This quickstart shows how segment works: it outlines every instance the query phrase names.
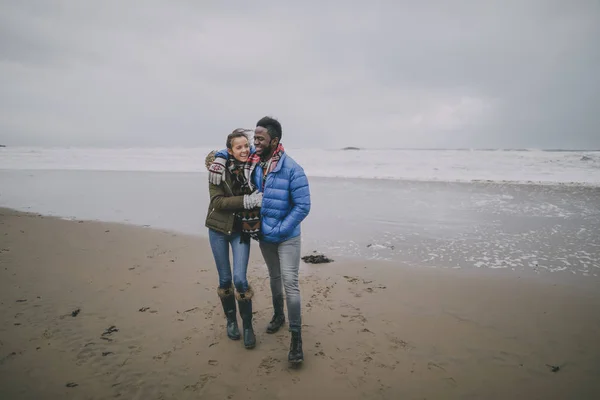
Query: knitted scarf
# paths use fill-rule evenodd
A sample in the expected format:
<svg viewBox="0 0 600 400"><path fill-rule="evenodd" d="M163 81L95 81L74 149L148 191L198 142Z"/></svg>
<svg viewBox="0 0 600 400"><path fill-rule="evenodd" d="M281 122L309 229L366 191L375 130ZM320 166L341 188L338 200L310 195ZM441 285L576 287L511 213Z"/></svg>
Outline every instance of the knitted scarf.
<svg viewBox="0 0 600 400"><path fill-rule="evenodd" d="M238 189L234 195L243 194L248 194L252 193L252 185L250 175L246 175L247 173L247 163L243 163L236 160L236 159L232 157L227 160L227 167L232 177L233 185Z"/></svg>
<svg viewBox="0 0 600 400"><path fill-rule="evenodd" d="M245 163L240 163L232 157L227 161L227 167L230 172L232 177L233 185L236 189L234 195L242 195L251 194L254 190L251 178L252 172L257 164L249 160ZM261 225L260 214L260 208L256 208L251 210L241 210L236 213L236 218L241 225L241 242L248 242L252 239L258 240Z"/></svg>
<svg viewBox="0 0 600 400"><path fill-rule="evenodd" d="M253 162L260 163L263 170L262 188L264 192L264 187L266 180L266 176L273 171L276 167L281 157L285 151L283 146L280 142L277 147L274 153L271 158L265 161L261 161L259 156L255 154L251 157Z"/></svg>

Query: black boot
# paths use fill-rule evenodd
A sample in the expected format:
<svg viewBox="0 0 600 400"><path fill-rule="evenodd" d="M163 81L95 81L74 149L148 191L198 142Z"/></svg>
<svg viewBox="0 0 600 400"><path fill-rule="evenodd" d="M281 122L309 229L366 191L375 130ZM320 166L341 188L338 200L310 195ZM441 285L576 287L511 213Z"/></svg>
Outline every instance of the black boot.
<svg viewBox="0 0 600 400"><path fill-rule="evenodd" d="M297 332L291 332L292 336L291 340L290 349L288 356L288 361L293 364L298 364L303 362L303 356L302 343L301 332L299 331Z"/></svg>
<svg viewBox="0 0 600 400"><path fill-rule="evenodd" d="M267 327L267 333L271 334L276 332L283 326L285 322L284 305L284 300L283 295L273 297L273 302L274 314L270 322Z"/></svg>
<svg viewBox="0 0 600 400"><path fill-rule="evenodd" d="M237 322L236 307L236 303L233 288L223 289L218 287L218 294L222 304L223 308L227 321L227 335L230 339L235 340L240 340L240 334Z"/></svg>
<svg viewBox="0 0 600 400"><path fill-rule="evenodd" d="M252 321L252 300L253 292L251 288L249 288L245 293L241 293L237 292L236 295L238 302L239 309L243 324L243 333L244 347L247 349L251 349L255 347L256 341L255 335L253 330Z"/></svg>

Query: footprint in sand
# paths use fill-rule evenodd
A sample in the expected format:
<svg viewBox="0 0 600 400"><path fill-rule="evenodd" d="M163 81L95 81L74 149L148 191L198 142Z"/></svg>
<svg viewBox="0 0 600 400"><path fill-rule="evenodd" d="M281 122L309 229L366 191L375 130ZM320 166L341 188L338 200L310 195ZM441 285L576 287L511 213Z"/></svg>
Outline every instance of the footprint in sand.
<svg viewBox="0 0 600 400"><path fill-rule="evenodd" d="M428 362L427 366L428 370L437 370L445 372L447 370L441 366L433 362Z"/></svg>
<svg viewBox="0 0 600 400"><path fill-rule="evenodd" d="M366 287L368 288L364 289L367 293L373 293L377 291L379 289L386 289L386 286L378 285L379 286L370 287Z"/></svg>
<svg viewBox="0 0 600 400"><path fill-rule="evenodd" d="M331 332L330 335L336 333L337 331L337 330L341 324L341 321L338 321L334 322L329 322L327 325Z"/></svg>
<svg viewBox="0 0 600 400"><path fill-rule="evenodd" d="M344 303L340 305L342 306L340 307L344 308L348 308L352 310L357 312L360 311L360 308L348 303Z"/></svg>
<svg viewBox="0 0 600 400"><path fill-rule="evenodd" d="M427 365L427 369L432 372L435 373L446 375L447 373L446 369L442 366L434 362L430 361ZM456 387L457 383L455 379L451 377L446 376L446 377L441 378L445 383L452 387Z"/></svg>
<svg viewBox="0 0 600 400"><path fill-rule="evenodd" d="M215 379L217 378L217 376L212 374L203 374L199 376L199 378L193 385L187 385L184 387L184 391L189 390L195 392L202 390L205 386Z"/></svg>
<svg viewBox="0 0 600 400"><path fill-rule="evenodd" d="M368 285L373 283L374 282L370 280L366 280L351 276L343 276L349 283L353 284L357 284L361 282L365 285ZM363 290L368 293L373 293L377 291L379 289L386 289L386 286L380 285L373 285L375 286L370 286L364 289ZM356 290L350 289L351 293L353 293L355 297L362 297L362 294Z"/></svg>
<svg viewBox="0 0 600 400"><path fill-rule="evenodd" d="M76 365L80 366L85 364L97 355L96 350L92 347L94 346L84 346L84 348L77 354L76 359L77 357Z"/></svg>
<svg viewBox="0 0 600 400"><path fill-rule="evenodd" d="M387 335L389 340L392 344L392 348L396 349L400 349L408 351L413 349L413 347L407 342L394 336L388 335Z"/></svg>
<svg viewBox="0 0 600 400"><path fill-rule="evenodd" d="M258 367L258 374L261 375L267 375L271 374L274 370L276 365L281 361L270 356L266 356L268 357L263 358L261 362Z"/></svg>
<svg viewBox="0 0 600 400"><path fill-rule="evenodd" d="M9 353L9 354L2 358L0 358L0 365L1 365L17 356L17 354L18 353L14 352Z"/></svg>
<svg viewBox="0 0 600 400"><path fill-rule="evenodd" d="M399 361L394 361L396 362L392 365L385 364L381 363L377 363L376 366L379 368L384 369L395 370L396 368L400 363Z"/></svg>
<svg viewBox="0 0 600 400"><path fill-rule="evenodd" d="M212 319L214 312L216 308L216 306L214 305L212 306L207 307L203 310L208 310L206 311L205 312L205 319Z"/></svg>
<svg viewBox="0 0 600 400"><path fill-rule="evenodd" d="M164 360L164 363L166 363L172 353L172 351L165 351L165 352L158 354L160 355L153 356L153 359L158 361L160 360Z"/></svg>
<svg viewBox="0 0 600 400"><path fill-rule="evenodd" d="M346 375L348 372L348 363L346 362L341 361L337 361L332 364L332 367L336 373L342 375Z"/></svg>
<svg viewBox="0 0 600 400"><path fill-rule="evenodd" d="M341 317L345 318L349 318L349 321L352 322L358 322L362 325L364 325L367 321L367 319L361 314L348 315L346 314L341 314Z"/></svg>
<svg viewBox="0 0 600 400"><path fill-rule="evenodd" d="M140 353L141 353L142 350L141 347L134 345L129 345L128 348L130 350L129 354L132 355L136 355Z"/></svg>

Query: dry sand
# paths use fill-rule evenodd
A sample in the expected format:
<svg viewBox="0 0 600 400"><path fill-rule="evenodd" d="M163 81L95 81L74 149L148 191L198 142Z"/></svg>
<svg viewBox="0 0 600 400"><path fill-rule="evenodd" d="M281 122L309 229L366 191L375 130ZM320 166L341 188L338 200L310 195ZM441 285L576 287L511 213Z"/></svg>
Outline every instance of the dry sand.
<svg viewBox="0 0 600 400"><path fill-rule="evenodd" d="M289 399L600 399L600 291L580 291L576 286L535 282L513 273L499 276L452 270L413 269L380 263L339 261L323 265L302 265L302 282L305 364L299 369L291 369L286 362L289 340L287 329L270 336L263 331L272 313L268 278L257 247L253 247L249 278L256 291L255 310L256 349L245 351L241 342L226 339L224 318L216 293L217 275L206 239L138 227L83 221L69 221L0 209L0 399ZM102 335L112 325L119 330Z"/></svg>

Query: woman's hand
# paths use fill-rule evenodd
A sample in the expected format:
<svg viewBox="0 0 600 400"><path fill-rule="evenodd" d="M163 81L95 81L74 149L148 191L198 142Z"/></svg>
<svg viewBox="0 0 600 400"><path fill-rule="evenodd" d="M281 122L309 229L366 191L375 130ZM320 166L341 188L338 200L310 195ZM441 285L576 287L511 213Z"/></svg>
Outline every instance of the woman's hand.
<svg viewBox="0 0 600 400"><path fill-rule="evenodd" d="M247 209L251 209L259 207L261 207L263 194L260 192L256 191L249 195L244 195L244 208Z"/></svg>
<svg viewBox="0 0 600 400"><path fill-rule="evenodd" d="M209 182L217 186L221 183L224 171L225 171L226 165L227 160L217 156L208 168L209 174Z"/></svg>

